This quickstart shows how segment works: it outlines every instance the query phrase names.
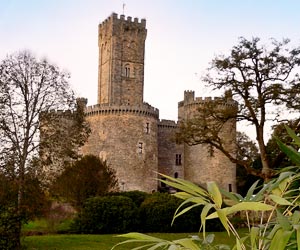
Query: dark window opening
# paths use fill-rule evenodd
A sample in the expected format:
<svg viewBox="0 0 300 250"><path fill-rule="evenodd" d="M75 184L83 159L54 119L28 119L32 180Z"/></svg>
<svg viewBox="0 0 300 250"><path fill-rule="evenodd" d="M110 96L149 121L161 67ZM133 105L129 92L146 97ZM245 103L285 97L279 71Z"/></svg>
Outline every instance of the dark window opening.
<svg viewBox="0 0 300 250"><path fill-rule="evenodd" d="M149 134L150 130L150 126L148 122L146 124L146 134Z"/></svg>
<svg viewBox="0 0 300 250"><path fill-rule="evenodd" d="M129 78L130 76L130 68L131 67L127 66L125 68L125 77Z"/></svg>
<svg viewBox="0 0 300 250"><path fill-rule="evenodd" d="M178 167L178 165L182 165L182 163L181 154L176 154L176 159L175 163Z"/></svg>
<svg viewBox="0 0 300 250"><path fill-rule="evenodd" d="M143 152L143 143L141 142L139 142L138 147L138 151L141 155Z"/></svg>
<svg viewBox="0 0 300 250"><path fill-rule="evenodd" d="M209 156L212 157L214 156L214 149L212 145L209 145L209 150L208 148L209 154Z"/></svg>
<svg viewBox="0 0 300 250"><path fill-rule="evenodd" d="M174 178L178 178L178 172L175 172L174 174Z"/></svg>
<svg viewBox="0 0 300 250"><path fill-rule="evenodd" d="M229 186L229 192L232 192L232 184L229 184L228 188Z"/></svg>

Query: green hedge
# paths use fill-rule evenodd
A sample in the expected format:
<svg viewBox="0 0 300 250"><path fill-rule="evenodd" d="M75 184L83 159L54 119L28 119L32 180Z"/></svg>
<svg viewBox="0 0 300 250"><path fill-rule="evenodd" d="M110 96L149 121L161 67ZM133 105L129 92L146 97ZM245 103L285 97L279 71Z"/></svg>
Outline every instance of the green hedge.
<svg viewBox="0 0 300 250"><path fill-rule="evenodd" d="M74 232L87 233L123 233L132 231L147 232L197 232L200 228L200 215L202 207L198 207L191 210L176 219L172 226L171 224L175 211L183 201L167 193L160 193L148 194L137 191L117 193L108 196L91 198L85 203L84 207L79 215L75 220L73 226ZM218 220L212 220L207 222L207 231L218 231L223 228Z"/></svg>
<svg viewBox="0 0 300 250"><path fill-rule="evenodd" d="M96 197L88 199L79 215L75 220L72 228L76 231L75 232L96 234L117 233L122 233L131 231L135 229L137 223L136 216L138 210L134 203L130 198L122 196L106 196L104 197Z"/></svg>
<svg viewBox="0 0 300 250"><path fill-rule="evenodd" d="M155 193L147 198L141 205L140 210L140 217L142 220L142 226L139 231L148 232L194 232L199 230L200 226L200 219L198 221L197 218L200 218L201 209L194 209L190 211L184 215L177 218L171 226L171 224L174 214L179 205L183 201L169 194L163 193Z"/></svg>

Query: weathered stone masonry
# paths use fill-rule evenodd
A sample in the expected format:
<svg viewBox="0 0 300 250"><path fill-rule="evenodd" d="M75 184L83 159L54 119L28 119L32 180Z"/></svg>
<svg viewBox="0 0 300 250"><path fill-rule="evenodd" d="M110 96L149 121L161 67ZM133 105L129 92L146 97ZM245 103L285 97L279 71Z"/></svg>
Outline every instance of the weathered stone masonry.
<svg viewBox="0 0 300 250"><path fill-rule="evenodd" d="M215 152L214 156L208 154L207 145L190 146L182 144L178 145L175 141L175 135L178 125L175 121L159 120L159 110L143 102L145 41L147 33L145 19L140 20L122 15L113 14L99 25L98 43L99 49L98 94L98 104L85 108L86 119L90 124L92 132L87 142L81 149L82 154L93 154L107 161L110 166L116 170L120 190L139 190L150 192L157 190L160 184L157 180L157 171L174 177L184 178L201 185L212 180L217 181L222 188L235 190L235 166L220 152ZM214 101L210 99L195 98L193 91L184 91L184 100L178 103L178 121L185 120L193 117L197 111L197 107L207 101ZM226 140L229 147L235 154L236 122L228 123L222 134ZM232 108L233 102L226 102L223 107Z"/></svg>

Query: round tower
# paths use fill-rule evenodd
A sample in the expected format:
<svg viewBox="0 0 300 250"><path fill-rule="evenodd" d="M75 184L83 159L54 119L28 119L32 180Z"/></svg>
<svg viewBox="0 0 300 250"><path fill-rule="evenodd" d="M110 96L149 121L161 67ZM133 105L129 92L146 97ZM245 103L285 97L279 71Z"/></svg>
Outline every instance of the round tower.
<svg viewBox="0 0 300 250"><path fill-rule="evenodd" d="M185 179L201 185L206 186L207 181L216 181L221 188L230 191L236 191L236 164L232 163L223 153L207 144L202 144L190 146L184 143L184 167L185 165L184 173ZM185 91L183 101L179 102L178 107L178 117L179 121L187 121L193 118L198 114L200 105L204 106L210 102L217 102L220 109L226 109L235 112L236 108L236 102L229 98L222 99L218 98L212 99L211 97L201 98L195 98L194 91ZM236 154L236 123L235 118L226 122L219 135L223 142L226 149L233 154Z"/></svg>
<svg viewBox="0 0 300 250"><path fill-rule="evenodd" d="M157 189L157 179L158 163L157 130L158 110L149 105L137 106L124 106L112 105L108 106L98 105L87 107L86 112L86 120L90 123L92 132L87 142L82 149L82 154L92 154L98 156L103 160L107 161L108 165L116 171L120 191L135 190L150 192Z"/></svg>

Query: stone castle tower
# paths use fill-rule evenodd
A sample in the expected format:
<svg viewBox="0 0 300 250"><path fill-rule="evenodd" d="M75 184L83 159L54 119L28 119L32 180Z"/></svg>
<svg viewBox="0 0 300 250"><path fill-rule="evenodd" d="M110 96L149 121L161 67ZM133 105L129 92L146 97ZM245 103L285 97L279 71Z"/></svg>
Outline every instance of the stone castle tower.
<svg viewBox="0 0 300 250"><path fill-rule="evenodd" d="M116 172L120 190L139 190L149 192L155 191L162 185L157 179L157 172L178 178L183 178L203 186L207 181L217 181L221 187L230 190L236 190L235 164L231 163L220 151L209 156L206 145L189 146L185 144L176 144L174 137L179 125L174 121L159 119L159 110L144 102L143 101L144 79L144 65L145 43L147 32L145 19L140 20L122 15L120 17L113 13L99 27L98 39L99 53L98 84L98 104L91 106L85 107L85 114L92 131L87 142L81 149L81 154L92 154L98 156L107 162ZM208 101L215 101L210 98L195 98L193 91L185 91L184 100L178 103L178 121L187 120L195 115L199 106ZM226 125L222 133L233 153L235 153L236 123L232 121ZM235 102L231 100L225 101L224 106L231 109Z"/></svg>
<svg viewBox="0 0 300 250"><path fill-rule="evenodd" d="M157 124L159 116L159 111L143 101L144 67L144 61L145 41L147 32L145 19L139 22L136 17L133 21L129 16L126 21L124 16L119 17L115 14L113 14L99 26L99 64L98 87L98 104L94 106L86 108L86 118L91 126L92 132L88 141L82 149L83 154L94 154L107 161L111 167L115 168L121 190L141 190L149 192L157 189L158 155L158 129Z"/></svg>
<svg viewBox="0 0 300 250"><path fill-rule="evenodd" d="M231 190L235 190L235 166L221 152L217 152L212 156L208 155L205 145L189 146L175 143L174 136L177 129L176 121L159 120L159 110L143 102L145 41L147 33L145 19L140 20L122 15L113 14L99 25L98 41L99 51L98 96L98 104L86 108L86 118L90 124L92 132L88 141L82 149L82 154L94 154L107 161L111 167L115 169L119 182L120 190L141 190L149 192L158 189L157 172L163 173L175 177L184 178L199 184L204 184L208 181L215 180L224 188ZM197 106L206 101L195 97L193 92L185 91L184 100L178 104L179 120L188 119L197 111ZM228 127L224 134L228 140L228 145L235 145L236 129L234 121Z"/></svg>

